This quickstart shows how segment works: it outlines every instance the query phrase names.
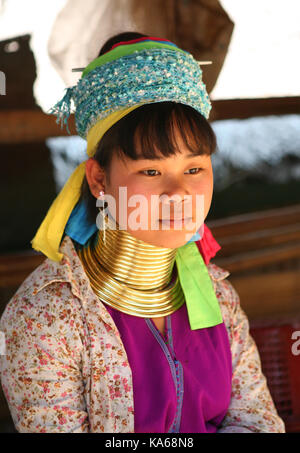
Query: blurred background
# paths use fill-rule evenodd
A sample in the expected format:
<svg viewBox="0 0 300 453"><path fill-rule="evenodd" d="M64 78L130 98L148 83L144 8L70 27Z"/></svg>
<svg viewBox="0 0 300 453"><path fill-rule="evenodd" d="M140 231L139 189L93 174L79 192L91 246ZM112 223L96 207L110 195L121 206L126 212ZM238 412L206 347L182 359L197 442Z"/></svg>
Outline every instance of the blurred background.
<svg viewBox="0 0 300 453"><path fill-rule="evenodd" d="M100 48L110 36L125 31L136 31L168 39L193 54L196 59L213 61L211 66L202 66L204 80L212 101L211 123L218 139L218 149L213 157L214 179L214 196L206 222L221 247L213 262L231 272L230 279L240 295L241 305L249 317L251 331L259 347L263 368L277 407L290 432L300 432L300 358L291 354L291 333L300 329L300 53L300 1L291 0L143 0L0 0L0 147L1 157L0 292L0 316L14 292L31 271L42 262L43 256L32 251L30 242L53 200L77 165L85 159L86 142L76 135L73 116L70 120L71 136L57 125L53 116L46 113L63 96L65 88L75 84L81 74L72 72L72 68L85 66L98 55ZM0 432L13 432L14 428L3 393L0 393Z"/></svg>

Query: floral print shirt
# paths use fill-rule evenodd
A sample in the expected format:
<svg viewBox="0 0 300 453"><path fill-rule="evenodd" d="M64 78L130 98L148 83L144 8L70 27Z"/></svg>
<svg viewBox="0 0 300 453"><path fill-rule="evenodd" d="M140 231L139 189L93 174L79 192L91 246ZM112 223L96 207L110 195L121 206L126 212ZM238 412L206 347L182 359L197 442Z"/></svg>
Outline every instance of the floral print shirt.
<svg viewBox="0 0 300 453"><path fill-rule="evenodd" d="M0 356L1 383L16 428L19 432L76 433L82 432L115 433L134 433L134 417L132 375L125 349L118 330L109 312L93 291L70 238L65 236L60 249L64 256L60 263L47 259L27 278L7 305L0 321L0 331L4 332L6 349ZM233 373L230 406L218 432L285 432L284 424L277 413L262 372L257 348L249 332L248 319L240 306L238 294L227 279L229 272L210 262L207 267L219 302L231 347Z"/></svg>

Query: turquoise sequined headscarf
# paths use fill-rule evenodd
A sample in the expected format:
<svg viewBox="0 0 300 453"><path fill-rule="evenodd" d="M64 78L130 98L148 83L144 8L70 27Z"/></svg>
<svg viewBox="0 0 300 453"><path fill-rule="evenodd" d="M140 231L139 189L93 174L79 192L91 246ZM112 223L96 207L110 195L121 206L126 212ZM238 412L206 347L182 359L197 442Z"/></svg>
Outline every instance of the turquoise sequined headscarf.
<svg viewBox="0 0 300 453"><path fill-rule="evenodd" d="M75 115L77 132L82 138L87 139L89 130L101 119L125 108L157 102L172 101L191 106L207 118L211 109L211 104L202 79L202 71L199 64L191 54L179 48L174 44L168 41L153 41L154 38L142 38L131 44L125 43L116 47L92 61L83 71L81 79L75 87L68 88L63 99L51 109L51 113L57 114L57 121L67 125L68 118L71 112L71 98L76 106Z"/></svg>

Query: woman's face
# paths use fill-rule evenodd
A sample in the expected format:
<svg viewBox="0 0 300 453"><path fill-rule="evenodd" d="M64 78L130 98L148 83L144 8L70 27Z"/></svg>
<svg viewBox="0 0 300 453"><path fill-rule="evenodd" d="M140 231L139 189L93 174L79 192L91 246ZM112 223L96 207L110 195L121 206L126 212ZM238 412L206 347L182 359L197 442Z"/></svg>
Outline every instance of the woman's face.
<svg viewBox="0 0 300 453"><path fill-rule="evenodd" d="M136 161L126 157L122 161L115 152L111 162L109 183L105 175L102 181L97 171L101 171L99 164L95 160L90 159L86 168L88 182L94 196L98 197L101 189L111 196L110 200L115 200L115 211L108 198L108 209L119 225L135 237L145 242L156 246L170 248L177 248L183 245L193 236L203 223L210 209L213 191L213 173L210 155L193 156L182 140L177 130L175 136L180 152L170 157L159 155L162 159L148 160L142 159Z"/></svg>

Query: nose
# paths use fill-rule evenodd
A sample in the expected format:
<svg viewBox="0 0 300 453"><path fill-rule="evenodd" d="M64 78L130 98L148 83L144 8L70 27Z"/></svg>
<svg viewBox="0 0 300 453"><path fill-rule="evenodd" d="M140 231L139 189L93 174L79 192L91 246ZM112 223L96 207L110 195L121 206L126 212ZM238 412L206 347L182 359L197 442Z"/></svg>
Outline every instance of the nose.
<svg viewBox="0 0 300 453"><path fill-rule="evenodd" d="M168 180L165 187L160 196L160 197L163 202L172 204L173 206L177 204L181 204L189 193L184 183L175 179L171 180L172 179L168 179Z"/></svg>
<svg viewBox="0 0 300 453"><path fill-rule="evenodd" d="M161 208L161 218L165 218L169 216L176 218L182 218L187 209L191 209L186 205L191 204L191 200L187 200L192 197L188 197L189 193L183 181L177 179L173 179L169 178L167 182L165 187L160 196Z"/></svg>

